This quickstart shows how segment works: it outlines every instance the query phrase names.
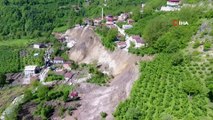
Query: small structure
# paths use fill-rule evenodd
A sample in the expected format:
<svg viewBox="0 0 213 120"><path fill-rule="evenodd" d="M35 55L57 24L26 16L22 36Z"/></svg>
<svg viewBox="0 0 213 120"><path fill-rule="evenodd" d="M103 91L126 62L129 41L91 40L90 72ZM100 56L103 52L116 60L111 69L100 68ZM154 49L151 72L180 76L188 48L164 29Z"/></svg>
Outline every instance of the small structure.
<svg viewBox="0 0 213 120"><path fill-rule="evenodd" d="M180 0L168 0L167 2L167 6L176 7L180 5Z"/></svg>
<svg viewBox="0 0 213 120"><path fill-rule="evenodd" d="M79 92L74 91L69 94L69 98L74 99L74 100L79 98L78 93Z"/></svg>
<svg viewBox="0 0 213 120"><path fill-rule="evenodd" d="M134 20L132 19L128 19L127 22L129 24L133 24L134 22Z"/></svg>
<svg viewBox="0 0 213 120"><path fill-rule="evenodd" d="M24 73L25 76L28 77L34 76L36 73L37 66L36 65L32 65L30 66L25 66Z"/></svg>
<svg viewBox="0 0 213 120"><path fill-rule="evenodd" d="M93 25L93 20L87 18L85 19L84 20L84 24L89 25Z"/></svg>
<svg viewBox="0 0 213 120"><path fill-rule="evenodd" d="M161 7L161 11L179 11L180 9L180 0L168 0L167 2L167 6L163 6Z"/></svg>
<svg viewBox="0 0 213 120"><path fill-rule="evenodd" d="M72 79L72 78L74 74L72 72L68 72L64 75L65 79L65 80L69 80Z"/></svg>
<svg viewBox="0 0 213 120"><path fill-rule="evenodd" d="M71 69L70 64L64 63L63 66L64 69L70 71Z"/></svg>
<svg viewBox="0 0 213 120"><path fill-rule="evenodd" d="M107 20L106 25L114 25L114 22L112 21L108 21Z"/></svg>
<svg viewBox="0 0 213 120"><path fill-rule="evenodd" d="M125 30L130 29L134 26L130 25L123 25L122 28Z"/></svg>
<svg viewBox="0 0 213 120"><path fill-rule="evenodd" d="M53 61L53 63L58 64L63 64L64 63L64 59L60 57L55 57Z"/></svg>
<svg viewBox="0 0 213 120"><path fill-rule="evenodd" d="M107 21L113 22L114 18L112 15L107 15L109 16L106 16L105 20L106 18L106 22Z"/></svg>
<svg viewBox="0 0 213 120"><path fill-rule="evenodd" d="M42 43L36 43L38 44L34 44L33 47L34 48L36 49L45 48L47 47L47 45Z"/></svg>
<svg viewBox="0 0 213 120"><path fill-rule="evenodd" d="M94 19L94 20L93 23L94 21L94 26L99 26L101 24L102 20L101 18L96 18L98 19Z"/></svg>
<svg viewBox="0 0 213 120"><path fill-rule="evenodd" d="M121 42L117 42L117 47L121 49L125 48L127 46L126 42L122 41Z"/></svg>
<svg viewBox="0 0 213 120"><path fill-rule="evenodd" d="M144 46L145 46L145 41L138 35L134 35L136 36L131 36L130 38L130 42L131 40L134 44L135 42L135 47L138 48Z"/></svg>
<svg viewBox="0 0 213 120"><path fill-rule="evenodd" d="M118 20L119 22L123 22L127 20L129 16L129 14L127 13L122 13L119 17L118 15Z"/></svg>

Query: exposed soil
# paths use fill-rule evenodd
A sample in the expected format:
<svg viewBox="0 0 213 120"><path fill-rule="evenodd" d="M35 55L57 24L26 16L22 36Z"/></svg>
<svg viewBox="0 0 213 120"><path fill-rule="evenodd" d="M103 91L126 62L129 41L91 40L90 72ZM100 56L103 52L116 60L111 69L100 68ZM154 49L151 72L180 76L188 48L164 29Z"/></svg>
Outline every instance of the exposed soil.
<svg viewBox="0 0 213 120"><path fill-rule="evenodd" d="M105 111L108 115L106 120L112 120L113 116L112 114L115 110L118 104L129 96L133 82L138 79L139 73L139 68L137 63L142 60L150 60L153 58L148 56L142 58L130 54L124 51L118 49L113 52L106 50L102 45L99 38L90 27L84 28L76 28L69 30L64 34L71 39L77 42L75 46L69 51L69 58L79 63L96 63L105 67L101 69L114 77L109 85L110 86L98 86L93 84L85 83L81 83L77 89L80 94L82 100L80 101L81 105L78 110L74 112L73 116L66 116L65 119L68 120L76 119L81 120L100 120L101 118L100 113Z"/></svg>

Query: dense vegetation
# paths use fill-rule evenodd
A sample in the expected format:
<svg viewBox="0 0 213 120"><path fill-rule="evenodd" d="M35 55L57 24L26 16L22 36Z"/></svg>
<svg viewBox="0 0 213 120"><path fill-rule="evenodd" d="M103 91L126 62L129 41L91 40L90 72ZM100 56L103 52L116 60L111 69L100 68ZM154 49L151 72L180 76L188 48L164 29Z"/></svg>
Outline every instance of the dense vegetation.
<svg viewBox="0 0 213 120"><path fill-rule="evenodd" d="M87 65L90 75L91 73L91 78L87 81L90 83L92 83L100 85L104 85L109 81L110 77L107 75L98 70L97 66L96 68L95 65Z"/></svg>
<svg viewBox="0 0 213 120"><path fill-rule="evenodd" d="M138 55L152 54L156 54L155 60L150 62L143 62L140 64L141 72L142 73L138 81L133 86L131 93L130 98L120 104L114 114L116 120L129 120L160 119L179 119L188 120L211 119L213 118L212 99L213 98L212 85L213 80L212 77L213 69L212 59L208 52L212 51L213 40L206 40L202 44L199 39L193 45L188 43L192 40L192 36L196 34L202 21L201 18L212 19L212 11L199 7L193 8L187 7L189 8L182 8L182 10L178 12L167 13L161 12L143 12L143 18L136 23L134 28L127 31L130 34L139 34L145 39L148 44L146 47L138 49L131 47L129 51ZM172 24L172 20L189 21L189 26L180 26L174 27ZM197 49L202 45L204 50L192 50ZM188 1L195 3L199 1ZM190 49L186 51L186 47Z"/></svg>
<svg viewBox="0 0 213 120"><path fill-rule="evenodd" d="M210 75L213 71L212 70L213 64L207 63L202 67L198 64L189 62L191 61L188 57L184 57L184 61L177 64L173 65L173 61L175 60L172 55L162 54L157 56L155 60L151 62L145 62L141 64L141 72L143 73L138 81L134 85L129 99L124 102L120 104L117 110L114 114L115 118L119 120L142 119L163 119L167 118L176 119L192 120L201 119L209 119L213 117L213 112L211 107L207 105L209 104L207 85L204 80L206 75ZM203 71L203 67L207 71ZM208 68L205 67L208 66Z"/></svg>
<svg viewBox="0 0 213 120"><path fill-rule="evenodd" d="M111 51L115 49L116 45L115 42L118 32L116 29L110 29L104 26L104 27L97 28L96 32L101 36L102 43L107 49L111 50Z"/></svg>

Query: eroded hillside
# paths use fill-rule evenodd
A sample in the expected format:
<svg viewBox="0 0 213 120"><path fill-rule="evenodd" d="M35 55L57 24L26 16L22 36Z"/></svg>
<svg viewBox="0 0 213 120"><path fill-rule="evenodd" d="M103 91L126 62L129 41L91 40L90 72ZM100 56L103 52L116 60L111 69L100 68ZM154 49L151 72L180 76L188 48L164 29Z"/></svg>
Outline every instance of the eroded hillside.
<svg viewBox="0 0 213 120"><path fill-rule="evenodd" d="M71 118L66 116L66 119L72 119L76 117L80 120L85 120L86 117L89 120L96 120L101 119L100 113L105 111L108 115L106 119L113 119L112 113L113 113L116 107L120 101L125 100L128 96L130 92L132 84L133 84L134 80L137 80L139 72L138 67L136 63L142 60L149 60L153 57L145 57L143 58L137 57L126 52L121 50L117 50L113 52L108 51L101 45L100 39L90 27L86 27L84 28L76 28L67 31L64 35L69 37L69 40L75 40L76 42L75 46L69 51L69 55L70 59L80 63L92 63L96 62L98 64L102 66L102 70L114 76L113 80L111 80L109 87L103 86L97 86L92 84L86 83L81 83L78 90L81 95L82 100L81 101L81 106L78 110L74 112L74 114Z"/></svg>

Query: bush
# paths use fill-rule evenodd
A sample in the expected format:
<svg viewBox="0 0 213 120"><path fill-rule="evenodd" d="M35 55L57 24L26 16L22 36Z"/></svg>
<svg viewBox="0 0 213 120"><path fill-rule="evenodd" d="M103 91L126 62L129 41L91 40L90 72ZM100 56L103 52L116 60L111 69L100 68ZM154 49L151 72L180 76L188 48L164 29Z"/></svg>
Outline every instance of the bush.
<svg viewBox="0 0 213 120"><path fill-rule="evenodd" d="M4 86L4 85L6 82L6 76L5 75L0 73L0 87Z"/></svg>
<svg viewBox="0 0 213 120"><path fill-rule="evenodd" d="M103 112L100 113L102 118L106 118L107 117L107 113Z"/></svg>
<svg viewBox="0 0 213 120"><path fill-rule="evenodd" d="M193 43L193 47L194 49L199 47L200 45L200 41L196 40L194 44Z"/></svg>
<svg viewBox="0 0 213 120"><path fill-rule="evenodd" d="M208 41L204 43L204 51L208 51L211 47L211 42Z"/></svg>
<svg viewBox="0 0 213 120"><path fill-rule="evenodd" d="M180 53L178 53L174 55L172 59L174 59L172 61L172 65L176 66L182 64L184 62L184 58L182 54Z"/></svg>
<svg viewBox="0 0 213 120"><path fill-rule="evenodd" d="M188 80L186 81L185 81L182 83L183 89L189 96L194 95L196 95L202 92L202 88L201 83L197 80Z"/></svg>

